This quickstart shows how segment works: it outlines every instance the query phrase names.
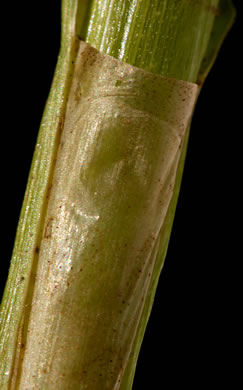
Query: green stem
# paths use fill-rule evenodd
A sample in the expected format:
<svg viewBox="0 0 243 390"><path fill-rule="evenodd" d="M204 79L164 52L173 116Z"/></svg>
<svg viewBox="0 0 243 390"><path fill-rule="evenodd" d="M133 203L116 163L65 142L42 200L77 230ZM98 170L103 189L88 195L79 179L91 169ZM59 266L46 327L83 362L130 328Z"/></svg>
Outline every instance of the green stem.
<svg viewBox="0 0 243 390"><path fill-rule="evenodd" d="M215 56L215 54L232 22L233 14L231 4L227 1L212 0L198 1L184 1L158 0L144 1L132 0L126 1L108 0L103 2L93 0L89 12L89 17L80 35L89 43L97 49L128 63L152 72L192 82L203 82ZM147 322L151 311L160 273L165 259L177 203L184 165L189 135L188 129L182 152L177 174L175 189L159 239L159 250L153 274L140 323L120 389L125 390L131 389L137 361ZM221 12L220 22L215 23L215 16Z"/></svg>
<svg viewBox="0 0 243 390"><path fill-rule="evenodd" d="M93 0L91 4L89 20L82 34L86 41L101 51L130 64L152 72L192 82L196 82L203 57L208 44L219 0L189 1L154 0L146 1L130 0L126 1L108 0L103 2Z"/></svg>
<svg viewBox="0 0 243 390"><path fill-rule="evenodd" d="M35 273L39 259L39 253L49 196L66 109L66 104L73 76L73 66L75 62L77 50L77 34L98 49L121 60L155 73L194 82L203 80L218 47L232 18L232 8L229 0L143 0L119 0L89 1L63 0L63 25L61 49L54 80L41 125L17 233L9 277L1 306L0 359L1 384L3 390L19 389L19 381L28 327L35 281ZM131 388L137 357L150 311L160 271L162 267L167 247L182 175L187 142L185 142L177 174L176 188L158 241L159 251L140 323L120 389L127 390ZM222 22L215 40L209 40L216 16L218 3L226 9L226 19L219 18Z"/></svg>

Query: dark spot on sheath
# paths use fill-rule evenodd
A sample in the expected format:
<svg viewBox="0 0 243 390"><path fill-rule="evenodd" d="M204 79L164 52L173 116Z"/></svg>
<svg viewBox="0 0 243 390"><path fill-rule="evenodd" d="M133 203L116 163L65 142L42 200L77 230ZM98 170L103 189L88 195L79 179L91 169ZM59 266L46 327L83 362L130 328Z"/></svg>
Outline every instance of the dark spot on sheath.
<svg viewBox="0 0 243 390"><path fill-rule="evenodd" d="M58 131L61 132L64 124L65 114L62 114L59 120L58 127Z"/></svg>
<svg viewBox="0 0 243 390"><path fill-rule="evenodd" d="M45 239L51 238L52 234L52 224L53 218L49 218L46 225L44 233L44 238L47 238Z"/></svg>
<svg viewBox="0 0 243 390"><path fill-rule="evenodd" d="M38 245L35 249L35 253L38 254L39 252L39 247Z"/></svg>
<svg viewBox="0 0 243 390"><path fill-rule="evenodd" d="M47 190L46 197L46 199L49 199L50 193L52 187L52 183L51 186L50 184Z"/></svg>

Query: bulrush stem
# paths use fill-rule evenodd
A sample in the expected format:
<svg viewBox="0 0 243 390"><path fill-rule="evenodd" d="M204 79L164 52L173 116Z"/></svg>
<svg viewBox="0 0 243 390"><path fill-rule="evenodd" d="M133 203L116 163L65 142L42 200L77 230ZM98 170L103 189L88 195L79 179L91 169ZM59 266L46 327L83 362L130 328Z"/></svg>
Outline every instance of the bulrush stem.
<svg viewBox="0 0 243 390"><path fill-rule="evenodd" d="M202 83L233 20L234 11L230 0L62 0L62 30L61 47L53 83L42 120L18 228L8 280L1 306L0 355L0 390L77 390L131 390L139 350L151 309L159 276L163 265L171 230L182 176L192 111Z"/></svg>
<svg viewBox="0 0 243 390"><path fill-rule="evenodd" d="M218 7L219 0L205 0L201 1L185 0L180 1L174 0L154 0L148 1L130 0L124 1L110 0L104 1L92 0L90 5L89 16L86 21L86 25L81 34L85 41L105 53L130 64L151 72L192 82L196 82L201 64L207 48Z"/></svg>
<svg viewBox="0 0 243 390"><path fill-rule="evenodd" d="M109 0L102 2L98 0L92 0L89 10L89 14L83 27L81 35L86 41L99 50L135 66L142 68L148 71L188 81L201 83L204 79L213 59L206 54L210 43L216 16L226 20L221 31L218 27L219 32L214 43L212 57L219 46L232 22L234 13L230 2L215 0L194 1L188 0L183 1L159 0L143 1L135 0L123 1ZM160 273L163 265L167 250L178 198L183 171L190 129L188 127L177 172L175 188L159 239L159 249L149 289L137 333L122 382L120 389L125 390L131 389L137 361L147 322L151 311ZM203 62L208 62L207 67Z"/></svg>

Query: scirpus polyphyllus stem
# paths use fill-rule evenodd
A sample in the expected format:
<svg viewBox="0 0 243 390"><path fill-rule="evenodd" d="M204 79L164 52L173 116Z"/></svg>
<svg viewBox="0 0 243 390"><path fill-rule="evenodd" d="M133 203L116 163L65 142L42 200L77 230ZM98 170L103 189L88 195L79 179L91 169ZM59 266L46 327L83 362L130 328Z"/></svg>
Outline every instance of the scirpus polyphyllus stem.
<svg viewBox="0 0 243 390"><path fill-rule="evenodd" d="M0 358L1 390L46 389L131 390L137 358L168 244L183 169L191 115L198 92L197 82L202 83L230 25L234 14L230 0L209 0L198 2L168 0L130 1L111 0L78 2L74 0L63 0L61 49L53 83L42 121L18 229L9 276L1 308ZM80 37L93 47L81 42Z"/></svg>

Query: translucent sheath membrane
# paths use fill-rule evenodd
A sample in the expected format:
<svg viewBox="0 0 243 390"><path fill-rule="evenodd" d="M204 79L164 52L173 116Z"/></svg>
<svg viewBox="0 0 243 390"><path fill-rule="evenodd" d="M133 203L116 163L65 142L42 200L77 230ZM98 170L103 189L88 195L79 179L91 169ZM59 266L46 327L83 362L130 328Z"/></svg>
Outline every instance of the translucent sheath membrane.
<svg viewBox="0 0 243 390"><path fill-rule="evenodd" d="M158 237L173 193L177 167L186 129L191 117L198 90L197 85L156 75L131 66L99 52L85 43L80 42L66 113L65 121L58 154L39 257L36 280L20 383L20 389L65 389L68 382L71 389L118 389L138 326L158 249Z"/></svg>

